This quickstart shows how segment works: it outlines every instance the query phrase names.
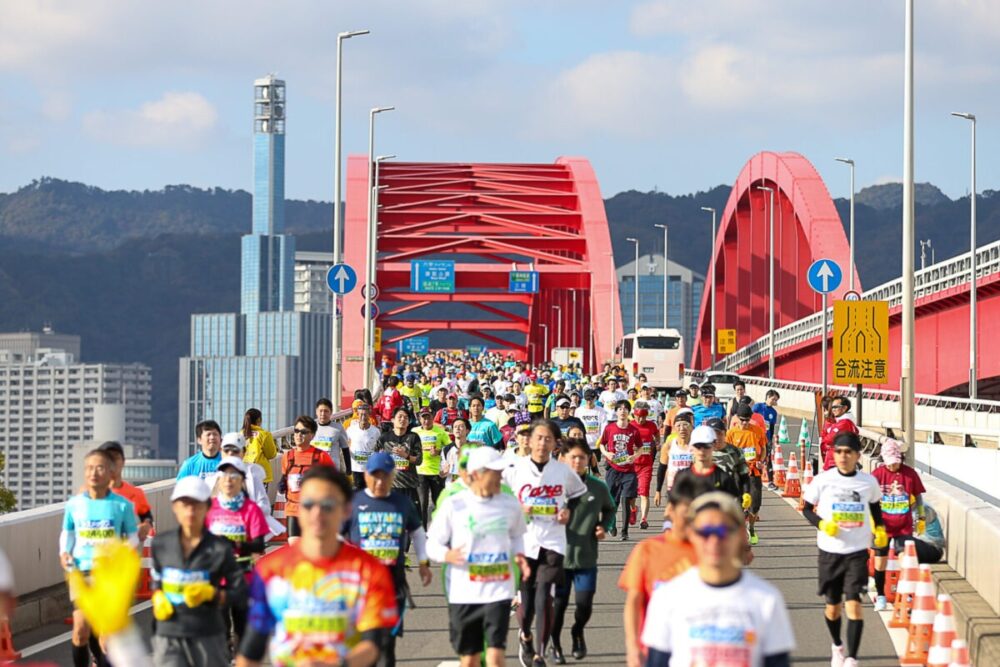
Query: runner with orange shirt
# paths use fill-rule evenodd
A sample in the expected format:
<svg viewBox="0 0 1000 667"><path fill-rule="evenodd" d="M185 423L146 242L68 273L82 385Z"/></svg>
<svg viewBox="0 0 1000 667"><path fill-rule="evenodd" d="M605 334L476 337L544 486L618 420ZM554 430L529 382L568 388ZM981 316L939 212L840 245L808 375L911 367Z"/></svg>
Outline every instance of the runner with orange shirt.
<svg viewBox="0 0 1000 667"><path fill-rule="evenodd" d="M698 495L712 490L709 485L696 478L690 477L678 481L669 492L664 519L671 522L671 528L662 534L643 540L632 550L617 584L627 595L624 610L624 621L627 667L640 667L645 659L645 650L640 641L647 605L656 587L684 572L696 562L693 548L685 536L687 521L686 516L691 503Z"/></svg>
<svg viewBox="0 0 1000 667"><path fill-rule="evenodd" d="M755 523L758 517L762 500L762 470L765 465L765 455L767 444L766 432L752 420L754 413L749 405L739 404L735 415L736 425L726 432L726 443L734 446L741 451L750 473L749 482L751 501L747 518L747 528L750 546L758 545L759 539L755 532Z"/></svg>
<svg viewBox="0 0 1000 667"><path fill-rule="evenodd" d="M111 490L118 495L123 497L132 503L138 522L138 540L141 545L153 530L153 517L149 503L143 490L123 480L123 470L125 462L124 448L118 441L106 441L97 449L107 452L113 460L113 465L110 472L112 477Z"/></svg>

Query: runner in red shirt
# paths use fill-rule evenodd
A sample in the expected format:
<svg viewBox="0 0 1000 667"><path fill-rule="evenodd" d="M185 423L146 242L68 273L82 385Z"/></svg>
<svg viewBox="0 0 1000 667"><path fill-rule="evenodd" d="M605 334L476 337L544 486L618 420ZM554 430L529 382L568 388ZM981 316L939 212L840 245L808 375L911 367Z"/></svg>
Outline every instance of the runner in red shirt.
<svg viewBox="0 0 1000 667"><path fill-rule="evenodd" d="M637 401L632 412L634 418L631 424L639 432L640 440L640 448L635 452L634 467L637 479L638 495L640 506L640 529L644 530L648 528L649 496L650 487L653 471L653 463L657 453L659 437L659 430L654 422L647 420L649 413L648 403L642 401ZM632 509L633 517L636 510Z"/></svg>
<svg viewBox="0 0 1000 667"><path fill-rule="evenodd" d="M606 482L617 505L622 508L623 514L621 541L627 541L629 525L636 523L635 500L637 493L637 479L634 466L634 452L642 447L639 431L629 422L630 405L628 400L618 400L616 407L617 422L608 424L598 441L598 445L606 463ZM617 535L617 528L613 527L611 531L612 536Z"/></svg>
<svg viewBox="0 0 1000 667"><path fill-rule="evenodd" d="M386 380L386 385L382 394L376 402L373 413L378 416L381 422L391 422L392 416L397 408L403 406L403 397L396 387L400 379L394 375L390 375Z"/></svg>
<svg viewBox="0 0 1000 667"><path fill-rule="evenodd" d="M841 396L836 396L831 401L830 406L826 414L820 447L824 471L834 467L833 450L833 440L841 433L848 432L858 434L858 428L854 421L854 417L850 414L851 404L848 398Z"/></svg>
<svg viewBox="0 0 1000 667"><path fill-rule="evenodd" d="M919 476L914 469L902 463L901 445L897 440L889 439L881 446L881 456L883 464L874 470L872 474L878 482L882 493L880 505L887 535L890 539L890 545L894 544L898 552L907 538L913 535L912 511L916 510L918 518L917 533L923 533L925 526L925 513L922 496L925 489ZM888 607L885 595L885 575L889 545L883 548L875 550L875 580L877 596L874 609L880 611Z"/></svg>

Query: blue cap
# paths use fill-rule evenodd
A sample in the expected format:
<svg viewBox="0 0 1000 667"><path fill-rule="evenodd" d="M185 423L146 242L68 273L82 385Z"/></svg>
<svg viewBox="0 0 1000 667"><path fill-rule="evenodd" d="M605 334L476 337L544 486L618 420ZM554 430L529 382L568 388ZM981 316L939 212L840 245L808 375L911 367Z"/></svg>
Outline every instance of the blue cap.
<svg viewBox="0 0 1000 667"><path fill-rule="evenodd" d="M369 456L365 470L369 473L382 472L391 472L395 470L395 463L391 455L385 452L379 452Z"/></svg>

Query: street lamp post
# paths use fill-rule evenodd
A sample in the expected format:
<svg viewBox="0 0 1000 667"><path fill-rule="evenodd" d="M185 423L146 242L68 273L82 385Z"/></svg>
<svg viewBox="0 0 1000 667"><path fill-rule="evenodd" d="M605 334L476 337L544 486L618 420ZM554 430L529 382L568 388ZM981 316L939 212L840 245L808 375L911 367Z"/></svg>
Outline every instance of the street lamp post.
<svg viewBox="0 0 1000 667"><path fill-rule="evenodd" d="M668 226L665 224L654 224L655 227L663 230L663 259L664 263L663 270L663 329L668 328L668 289L669 271L668 248Z"/></svg>
<svg viewBox="0 0 1000 667"><path fill-rule="evenodd" d="M769 287L769 358L768 367L769 379L773 380L775 373L774 343L775 313L774 275L775 261L774 238L774 188L766 186L757 186L757 189L768 193L769 201ZM824 338L826 334L824 330L823 334ZM824 356L824 368L826 363Z"/></svg>
<svg viewBox="0 0 1000 667"><path fill-rule="evenodd" d="M711 207L701 207L701 210L711 213L712 219L712 232L711 247L710 268L711 272L710 315L710 340L711 362L713 369L716 363L716 269L715 260L717 213L716 209Z"/></svg>
<svg viewBox="0 0 1000 667"><path fill-rule="evenodd" d="M855 163L853 159L837 157L836 161L849 165L850 169L850 194L849 249L849 290L855 291Z"/></svg>
<svg viewBox="0 0 1000 667"><path fill-rule="evenodd" d="M633 333L637 332L639 327L639 242L636 238L628 237L627 241L634 243L635 247L634 274L634 298L633 321Z"/></svg>
<svg viewBox="0 0 1000 667"><path fill-rule="evenodd" d="M333 264L342 263L342 222L341 165L342 159L341 148L342 126L342 46L345 39L368 34L370 30L359 30L339 33L337 37L336 62L335 109L334 221L333 226ZM331 311L332 325L332 352L331 360L332 372L330 397L337 410L341 409L342 385L342 320L336 309L341 297L334 295Z"/></svg>
<svg viewBox="0 0 1000 667"><path fill-rule="evenodd" d="M546 363L548 359L549 355L548 334L548 325L542 322L540 325L543 331L543 347L541 363Z"/></svg>
<svg viewBox="0 0 1000 667"><path fill-rule="evenodd" d="M375 107L370 110L369 117L368 188L368 227L366 272L365 285L366 295L365 300L364 329L364 388L371 389L373 366L373 353L371 343L372 334L371 317L371 298L374 269L371 258L373 253L375 242L375 232L374 221L376 214L374 210L374 197L373 193L376 164L374 152L375 134L375 118L377 114L395 109L390 107Z"/></svg>
<svg viewBox="0 0 1000 667"><path fill-rule="evenodd" d="M914 43L913 29L914 0L905 0L904 39L904 107L902 233L902 276L900 392L901 425L906 441L904 462L912 467L915 459L914 442L914 343L915 318L914 279L913 273L915 228L914 219Z"/></svg>
<svg viewBox="0 0 1000 667"><path fill-rule="evenodd" d="M615 283L617 280L617 276L613 252L607 252L609 259L612 279L613 281L609 289L609 309L611 312L611 328L609 361L613 362L615 354L615 332L617 315L613 297L615 289ZM596 358L595 360L595 368L597 367ZM593 326L590 330L593 331Z"/></svg>
<svg viewBox="0 0 1000 667"><path fill-rule="evenodd" d="M578 323L577 300L577 289L570 289L572 304L572 325L571 323L572 335L571 346L576 347L578 338Z"/></svg>
<svg viewBox="0 0 1000 667"><path fill-rule="evenodd" d="M555 343L555 347L562 347L562 323L561 306L555 304L552 309L556 311L557 320L556 321L557 329Z"/></svg>
<svg viewBox="0 0 1000 667"><path fill-rule="evenodd" d="M970 341L969 358L970 362L969 381L969 398L973 400L977 399L978 388L977 363L977 268L976 205L976 116L970 113L952 112L953 116L968 119L971 123L971 180L970 203L970 319Z"/></svg>

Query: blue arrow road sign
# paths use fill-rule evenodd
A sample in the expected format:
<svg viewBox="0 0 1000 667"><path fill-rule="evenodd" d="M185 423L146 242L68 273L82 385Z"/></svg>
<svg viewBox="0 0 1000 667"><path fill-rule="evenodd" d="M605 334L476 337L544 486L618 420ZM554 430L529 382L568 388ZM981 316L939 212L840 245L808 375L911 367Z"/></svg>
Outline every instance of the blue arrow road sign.
<svg viewBox="0 0 1000 667"><path fill-rule="evenodd" d="M333 266L327 271L327 283L330 290L335 294L342 295L353 291L357 284L357 275L354 269L348 265L340 263Z"/></svg>
<svg viewBox="0 0 1000 667"><path fill-rule="evenodd" d="M841 285L843 277L843 272L837 263L828 259L819 259L810 265L807 274L808 283L812 289L818 293L825 294L835 291Z"/></svg>

